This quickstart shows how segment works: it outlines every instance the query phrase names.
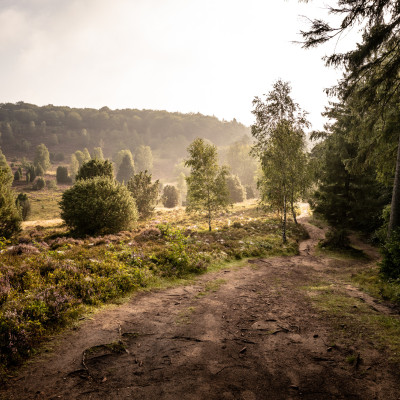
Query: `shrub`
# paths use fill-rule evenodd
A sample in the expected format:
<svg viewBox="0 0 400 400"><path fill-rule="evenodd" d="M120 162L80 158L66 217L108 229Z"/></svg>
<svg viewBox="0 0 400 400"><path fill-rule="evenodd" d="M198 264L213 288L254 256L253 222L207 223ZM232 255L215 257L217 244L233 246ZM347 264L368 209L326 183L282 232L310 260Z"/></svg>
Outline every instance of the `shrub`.
<svg viewBox="0 0 400 400"><path fill-rule="evenodd" d="M57 168L56 175L56 179L58 184L68 184L72 182L72 180L70 176L69 178L68 172L68 168L65 166L60 166L58 167Z"/></svg>
<svg viewBox="0 0 400 400"><path fill-rule="evenodd" d="M326 238L320 245L321 247L325 247L329 249L344 249L349 248L350 244L350 241L348 237L348 233L345 229L341 228L332 228L327 232L326 237Z"/></svg>
<svg viewBox="0 0 400 400"><path fill-rule="evenodd" d="M380 266L381 273L387 278L394 279L400 278L400 231L396 229L386 241L382 247L381 250L383 257Z"/></svg>
<svg viewBox="0 0 400 400"><path fill-rule="evenodd" d="M46 180L46 185L48 189L53 190L57 188L57 185L56 180L52 179L53 180Z"/></svg>
<svg viewBox="0 0 400 400"><path fill-rule="evenodd" d="M21 174L19 170L17 170L14 174L14 181L20 181L21 179Z"/></svg>
<svg viewBox="0 0 400 400"><path fill-rule="evenodd" d="M78 180L83 180L90 179L96 177L105 177L113 179L113 168L112 163L108 160L104 160L94 159L83 163L83 165L79 169L75 179Z"/></svg>
<svg viewBox="0 0 400 400"><path fill-rule="evenodd" d="M164 206L164 207L171 208L176 207L179 203L179 193L176 187L171 185L166 185L168 186L165 186L163 191L162 202Z"/></svg>
<svg viewBox="0 0 400 400"><path fill-rule="evenodd" d="M27 195L23 193L19 193L16 200L16 204L20 211L23 220L25 221L29 215L31 211L31 205Z"/></svg>
<svg viewBox="0 0 400 400"><path fill-rule="evenodd" d="M113 180L106 177L96 177L88 180L81 179L77 181L73 187L64 192L60 204L61 212L61 216L69 227L74 231L80 234L100 234L113 233L130 228L133 222L137 220L137 210L133 199L125 186Z"/></svg>
<svg viewBox="0 0 400 400"><path fill-rule="evenodd" d="M0 167L0 238L2 237L9 238L20 231L20 227L21 217L18 209L15 203L14 193L11 188L13 177L11 171L4 168Z"/></svg>
<svg viewBox="0 0 400 400"><path fill-rule="evenodd" d="M34 183L33 187L35 191L36 190L41 190L45 188L46 184L46 183L43 177L39 176Z"/></svg>
<svg viewBox="0 0 400 400"><path fill-rule="evenodd" d="M246 199L252 199L256 197L255 194L254 190L252 186L247 186L245 187L246 193Z"/></svg>
<svg viewBox="0 0 400 400"><path fill-rule="evenodd" d="M158 180L153 183L151 181L151 175L146 171L142 171L133 176L128 182L127 187L131 194L134 199L135 199L138 212L141 219L145 219L151 216L153 213L158 200L159 189L159 182Z"/></svg>
<svg viewBox="0 0 400 400"><path fill-rule="evenodd" d="M231 176L226 177L229 194L229 200L231 203L235 203L244 201L246 198L246 192L240 181L239 177L235 175L231 175Z"/></svg>

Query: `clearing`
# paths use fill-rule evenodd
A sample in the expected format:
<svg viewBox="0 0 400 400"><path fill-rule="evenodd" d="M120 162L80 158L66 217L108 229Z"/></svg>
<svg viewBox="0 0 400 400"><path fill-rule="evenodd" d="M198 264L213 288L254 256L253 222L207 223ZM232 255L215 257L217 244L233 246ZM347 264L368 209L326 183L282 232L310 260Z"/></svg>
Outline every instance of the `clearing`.
<svg viewBox="0 0 400 400"><path fill-rule="evenodd" d="M315 252L315 245L325 232L303 219L303 223L310 235L310 239L301 243L299 256L258 259L203 275L189 285L139 293L123 304L108 306L55 339L48 350L24 366L18 376L10 380L0 394L5 399L242 399L313 399L400 399L399 351L400 347L400 323L398 311L379 302L350 284L348 277L351 272L366 268L374 259L338 258ZM372 249L364 248L366 254L374 256Z"/></svg>

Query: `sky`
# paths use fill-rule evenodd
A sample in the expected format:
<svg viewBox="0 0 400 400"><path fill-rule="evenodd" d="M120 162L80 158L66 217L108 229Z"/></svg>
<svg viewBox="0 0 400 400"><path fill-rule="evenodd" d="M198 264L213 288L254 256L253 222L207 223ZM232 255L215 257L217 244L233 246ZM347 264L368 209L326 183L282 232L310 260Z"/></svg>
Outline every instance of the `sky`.
<svg viewBox="0 0 400 400"><path fill-rule="evenodd" d="M134 108L200 113L229 121L235 119L249 126L254 120L251 112L253 98L268 93L277 79L289 81L292 87L292 97L308 113L313 129L322 129L324 121L321 113L329 102L323 88L334 86L342 72L325 66L322 57L334 50L342 50L352 42L346 37L317 49L305 50L293 42L302 40L298 33L308 27L306 18L323 17L327 10L322 1L299 3L295 0L51 0L0 0L0 103L22 101L39 105L47 104L97 108L107 106L112 109Z"/></svg>

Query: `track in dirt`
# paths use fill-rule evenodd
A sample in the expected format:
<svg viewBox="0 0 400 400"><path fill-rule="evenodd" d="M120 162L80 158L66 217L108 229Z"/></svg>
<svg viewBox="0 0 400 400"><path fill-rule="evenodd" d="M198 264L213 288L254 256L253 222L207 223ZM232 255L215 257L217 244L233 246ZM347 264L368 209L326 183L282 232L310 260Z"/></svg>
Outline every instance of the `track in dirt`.
<svg viewBox="0 0 400 400"><path fill-rule="evenodd" d="M54 351L27 365L3 394L4 399L226 399L257 399L379 399L392 400L400 398L399 375L395 376L383 356L374 349L371 343L365 342L363 348L354 350L362 352L363 366L350 366L345 360L345 349L331 348L329 344L330 324L312 306L303 287L324 276L328 262L322 257L315 257L313 249L324 232L304 221L311 238L300 244L300 256L252 260L243 267L223 270L200 277L195 284L135 295L128 303L99 312L92 319L81 324L78 330L66 333L54 344ZM349 291L370 301L368 296L349 286Z"/></svg>

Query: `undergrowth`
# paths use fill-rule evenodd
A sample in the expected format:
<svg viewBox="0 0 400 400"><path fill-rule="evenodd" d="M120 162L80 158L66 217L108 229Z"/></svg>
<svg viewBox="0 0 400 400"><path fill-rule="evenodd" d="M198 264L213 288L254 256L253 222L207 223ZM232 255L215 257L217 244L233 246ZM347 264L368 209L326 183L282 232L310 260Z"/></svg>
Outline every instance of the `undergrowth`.
<svg viewBox="0 0 400 400"><path fill-rule="evenodd" d="M289 224L287 244L283 245L280 236L280 221L251 208L235 208L231 213L222 213L216 222L216 229L211 233L181 210L157 214L160 220L145 222L134 231L99 237L74 238L63 228L50 228L38 227L24 232L13 246L0 240L0 380L5 377L11 367L17 365L34 353L44 338L79 316L90 306L102 304L119 298L135 290L159 285L161 281L182 278L204 272L219 264L250 257L285 255L293 255L298 253L297 241L305 235L302 228Z"/></svg>

